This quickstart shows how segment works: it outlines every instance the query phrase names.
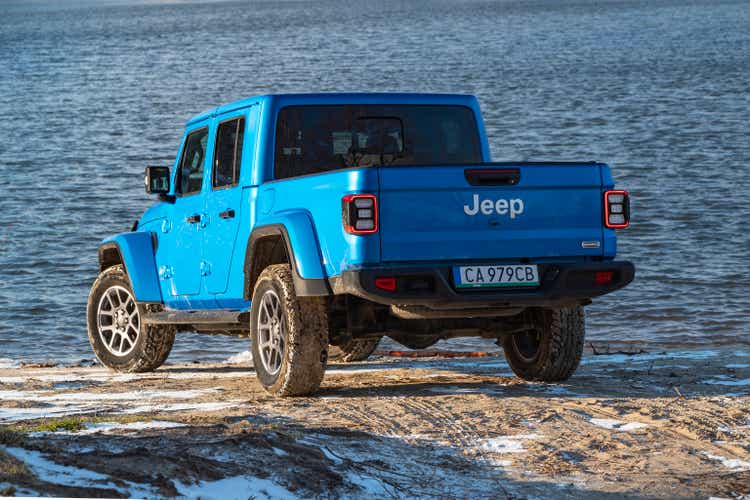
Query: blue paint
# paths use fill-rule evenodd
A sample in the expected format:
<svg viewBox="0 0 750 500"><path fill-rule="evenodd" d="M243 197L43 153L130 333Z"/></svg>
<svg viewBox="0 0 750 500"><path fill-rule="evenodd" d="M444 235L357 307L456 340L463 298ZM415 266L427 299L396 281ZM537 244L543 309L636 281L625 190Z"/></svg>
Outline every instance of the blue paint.
<svg viewBox="0 0 750 500"><path fill-rule="evenodd" d="M602 248L582 249L581 242L585 240L600 241L602 233L602 196L599 165L564 166L546 165L520 165L520 182L512 186L470 186L464 176L464 167L385 167L380 170L380 207L382 258L384 262L431 260L452 260L566 257L577 259L602 255ZM494 207L468 217L464 207L473 210L477 201ZM523 206L523 212L517 215L510 214L510 205L514 200ZM498 199L503 203L500 214L495 208Z"/></svg>
<svg viewBox="0 0 750 500"><path fill-rule="evenodd" d="M116 245L131 283L136 300L140 302L163 302L154 257L152 238L151 232L136 232L124 233L111 236L102 241L101 245L112 244Z"/></svg>
<svg viewBox="0 0 750 500"><path fill-rule="evenodd" d="M376 263L380 261L380 235L355 236L345 233L342 223L341 197L354 193L378 193L378 171L375 167L338 171L268 183L260 189L259 197L263 200L269 190L273 190L274 203L266 205L271 207L268 215L259 214L258 225L278 223L284 224L289 235L300 275L305 278L315 278L337 276L345 268L360 267L367 263Z"/></svg>

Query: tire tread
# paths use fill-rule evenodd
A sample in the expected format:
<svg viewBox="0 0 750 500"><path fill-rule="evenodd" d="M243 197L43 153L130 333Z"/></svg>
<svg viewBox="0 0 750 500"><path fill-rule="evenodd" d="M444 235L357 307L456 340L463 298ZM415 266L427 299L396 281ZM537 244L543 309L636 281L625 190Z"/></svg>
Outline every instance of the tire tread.
<svg viewBox="0 0 750 500"><path fill-rule="evenodd" d="M262 384L267 391L278 396L302 396L316 392L322 383L327 363L328 335L328 318L325 300L321 297L296 297L291 269L288 264L275 264L264 269L256 282L255 291L265 282L271 281L279 285L283 291L281 299L287 316L287 324L288 336L287 341L288 351L276 381L270 385ZM254 351L254 356L257 372L261 361ZM258 299L254 292L253 303Z"/></svg>
<svg viewBox="0 0 750 500"><path fill-rule="evenodd" d="M508 363L515 374L523 379L531 381L557 382L567 380L576 370L579 365L582 356L585 337L585 316L583 307L579 307L547 310L540 313L541 320L538 326L542 331L542 338L539 357L533 364L526 363L516 357L510 336L506 338L503 345Z"/></svg>
<svg viewBox="0 0 750 500"><path fill-rule="evenodd" d="M343 345L337 346L329 346L329 360L344 362L348 363L366 360L376 349L381 339L354 339L350 340Z"/></svg>
<svg viewBox="0 0 750 500"><path fill-rule="evenodd" d="M88 317L87 322L87 334L94 353L99 361L109 368L122 372L145 372L154 371L164 363L168 357L173 346L177 328L171 325L148 325L141 323L141 334L144 338L140 354L128 360L121 364L117 364L107 361L110 356L106 350L102 350L98 344L97 338L98 334L93 326L92 318ZM89 315L96 311L98 293L104 282L108 280L117 281L126 286L132 291L132 286L123 265L115 265L102 271L93 284L88 298L87 311Z"/></svg>

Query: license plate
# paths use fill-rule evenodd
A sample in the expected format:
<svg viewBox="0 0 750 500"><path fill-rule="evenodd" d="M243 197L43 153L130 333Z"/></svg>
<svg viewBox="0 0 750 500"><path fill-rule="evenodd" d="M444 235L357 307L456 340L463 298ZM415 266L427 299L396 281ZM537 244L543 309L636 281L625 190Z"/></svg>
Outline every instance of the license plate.
<svg viewBox="0 0 750 500"><path fill-rule="evenodd" d="M530 287L539 285L539 277L537 265L494 265L490 266L484 265L482 266L458 266L453 268L454 280L457 288L510 287Z"/></svg>

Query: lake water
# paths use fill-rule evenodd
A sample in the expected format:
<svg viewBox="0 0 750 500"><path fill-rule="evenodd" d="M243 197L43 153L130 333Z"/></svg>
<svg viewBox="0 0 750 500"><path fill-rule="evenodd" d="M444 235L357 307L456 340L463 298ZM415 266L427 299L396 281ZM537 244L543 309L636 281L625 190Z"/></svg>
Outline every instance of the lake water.
<svg viewBox="0 0 750 500"><path fill-rule="evenodd" d="M141 186L146 162L164 163L173 158L184 122L197 112L243 97L261 93L325 91L413 91L474 93L482 104L495 160L600 160L612 165L617 184L632 193L633 224L620 235L620 256L636 262L637 278L631 286L588 306L588 338L595 341L631 341L655 345L747 342L750 331L750 278L748 225L750 210L750 2L540 0L527 2L389 2L348 0L339 2L188 3L174 2L106 2L86 3L2 1L0 10L0 357L75 361L92 356L85 334L85 305L89 287L97 271L96 243L108 234L125 231L150 203ZM179 337L171 360L220 360L247 348L246 340L186 335ZM486 340L453 345L487 347Z"/></svg>

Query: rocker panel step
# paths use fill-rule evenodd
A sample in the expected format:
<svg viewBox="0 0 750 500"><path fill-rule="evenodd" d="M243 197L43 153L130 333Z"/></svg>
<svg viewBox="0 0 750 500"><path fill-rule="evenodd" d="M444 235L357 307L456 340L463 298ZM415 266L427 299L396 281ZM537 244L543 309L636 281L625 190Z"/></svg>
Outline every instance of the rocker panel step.
<svg viewBox="0 0 750 500"><path fill-rule="evenodd" d="M144 323L153 324L239 324L249 321L249 313L244 311L230 310L168 310L160 312L148 313L142 316Z"/></svg>

